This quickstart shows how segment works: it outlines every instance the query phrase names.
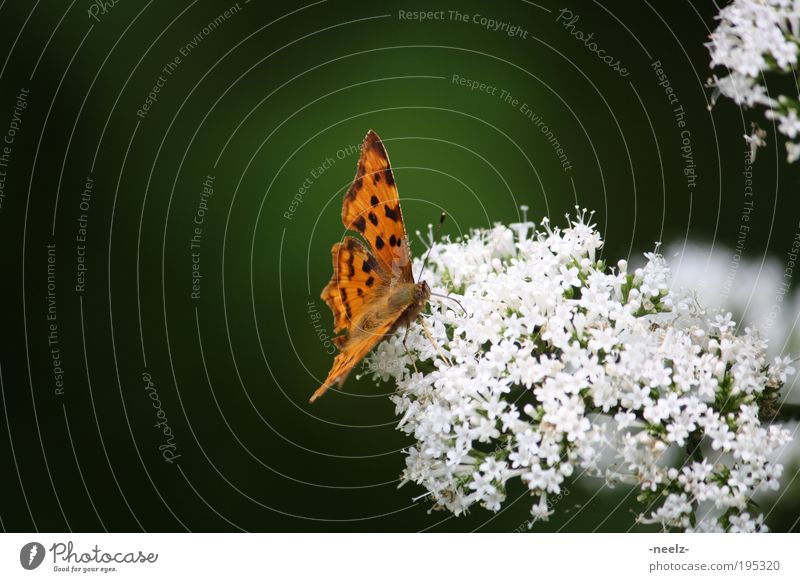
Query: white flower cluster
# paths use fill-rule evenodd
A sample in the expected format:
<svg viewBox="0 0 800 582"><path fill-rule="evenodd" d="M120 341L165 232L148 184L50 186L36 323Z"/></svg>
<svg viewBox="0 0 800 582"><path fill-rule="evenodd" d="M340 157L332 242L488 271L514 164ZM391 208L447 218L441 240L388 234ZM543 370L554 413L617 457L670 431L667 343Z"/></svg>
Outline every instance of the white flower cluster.
<svg viewBox="0 0 800 582"><path fill-rule="evenodd" d="M767 354L775 356L800 350L800 329L795 316L800 313L800 290L795 289L784 293L778 309L776 309L776 297L783 288L785 263L780 258L773 256L751 258L717 241L711 244L705 241L690 241L676 241L665 248L664 253L672 272L672 287L685 289L692 293L701 305L713 305L731 312L739 327L748 326L755 328L767 342Z"/></svg>
<svg viewBox="0 0 800 582"><path fill-rule="evenodd" d="M624 260L611 270L597 257L603 241L584 211L562 231L543 220L541 231L528 222L473 232L462 240L434 245L425 277L435 293L448 294L462 305L433 297L423 325L412 324L405 341L400 333L379 345L368 363L376 379L396 382L395 404L400 428L417 441L408 448L403 479L424 486L435 506L460 514L475 504L497 512L505 500L507 482L518 477L535 497L531 521L547 519L555 509L550 500L558 497L569 479L584 475L637 486L644 507L640 520L687 530L763 530L751 499L758 490L777 488L782 468L770 459L791 438L786 430L763 420L765 403L773 402L789 370L789 360L766 361L763 341L750 330L736 337L730 314L709 315L669 289L669 270L660 254L648 253L645 265L630 272Z"/></svg>
<svg viewBox="0 0 800 582"><path fill-rule="evenodd" d="M800 0L735 0L720 11L718 18L721 22L712 34L708 46L711 52L711 67L724 66L727 74L721 77L713 76L711 83L715 88L715 97L720 94L732 99L738 104L749 107L762 106L766 107L765 117L777 121L779 131L789 138L786 144L788 161L792 162L800 158L800 140L796 140L800 132L800 102L797 95L771 97L767 89L765 73L791 74L793 79L798 57L798 44L800 40ZM750 141L764 146L762 135L745 136Z"/></svg>

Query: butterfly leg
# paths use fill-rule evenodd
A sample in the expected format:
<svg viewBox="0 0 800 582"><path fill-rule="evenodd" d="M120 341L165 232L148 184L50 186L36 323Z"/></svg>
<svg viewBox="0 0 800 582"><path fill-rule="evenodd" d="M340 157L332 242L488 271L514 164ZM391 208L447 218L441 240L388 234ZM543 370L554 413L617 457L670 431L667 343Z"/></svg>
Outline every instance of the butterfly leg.
<svg viewBox="0 0 800 582"><path fill-rule="evenodd" d="M416 367L415 361L408 349L406 342L407 337L409 329L410 328L406 327L402 342L405 350L406 355L408 356L411 362L415 372L419 372Z"/></svg>
<svg viewBox="0 0 800 582"><path fill-rule="evenodd" d="M429 327L427 323L424 318L420 318L424 334L431 343L435 349L442 359L446 362L449 367L452 367L452 363L446 354L442 350L439 345L435 342L433 338Z"/></svg>

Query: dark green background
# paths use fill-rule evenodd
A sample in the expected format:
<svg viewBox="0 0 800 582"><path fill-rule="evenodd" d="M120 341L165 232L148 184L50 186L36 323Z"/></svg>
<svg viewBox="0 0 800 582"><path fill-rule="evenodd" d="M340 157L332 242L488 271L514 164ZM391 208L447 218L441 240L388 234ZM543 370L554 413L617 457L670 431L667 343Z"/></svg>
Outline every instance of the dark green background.
<svg viewBox="0 0 800 582"><path fill-rule="evenodd" d="M444 208L451 217L443 231L451 235L498 221L514 221L522 203L536 220L548 214L556 223L577 204L594 210L611 258L638 257L660 240L700 239L734 246L742 208L744 140L751 118L769 130L769 147L758 153L755 206L746 257L784 256L800 220L797 167L787 166L773 126L725 101L709 111L707 40L715 11L712 2L583 2L362 3L330 1L305 5L251 1L199 43L169 78L145 120L135 115L167 62L231 2L120 2L95 21L88 17L89 3L6 1L0 6L0 63L8 57L0 82L0 132L5 132L20 88L30 88L29 105L15 140L0 220L2 260L0 467L0 517L4 530L317 531L512 531L526 520L531 501L520 487L512 488L505 510L496 515L477 508L464 518L432 512L414 485L396 488L408 439L395 429L394 408L365 378L309 407L307 398L326 373L332 359L316 334L307 306L311 301L329 330L331 316L318 294L331 275L330 245L341 237L340 198L355 173L356 156L335 157L338 150L358 144L369 127L382 137L392 158L409 232L425 228ZM628 530L633 519L630 491L622 487L592 498L594 484L571 484L551 523L538 525L536 531ZM46 244L57 244L57 317L65 380L65 394L56 396L47 342ZM452 84L454 73L505 89L545 119L573 165L565 172L544 136L519 110L495 97ZM660 60L685 110L699 180L693 193L685 187L679 129L650 63ZM402 22L397 10L458 10L516 24L528 31L528 39L512 38L469 21ZM207 174L216 176L201 246L201 299L190 299L192 222ZM86 291L75 293L76 235L80 196L87 175L95 179L88 227ZM557 11L564 6L581 16L576 25L631 71L623 79L556 23ZM141 377L151 373L181 456L173 465L162 460L155 414ZM303 181L328 157L336 162L308 187L291 220L284 216ZM774 528L787 530L798 514L794 494L788 504L769 518Z"/></svg>

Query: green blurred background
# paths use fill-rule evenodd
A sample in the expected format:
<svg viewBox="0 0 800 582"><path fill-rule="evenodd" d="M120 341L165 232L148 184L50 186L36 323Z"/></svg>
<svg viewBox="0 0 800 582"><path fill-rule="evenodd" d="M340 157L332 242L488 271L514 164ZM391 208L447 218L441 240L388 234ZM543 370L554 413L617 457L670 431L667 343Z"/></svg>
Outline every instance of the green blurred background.
<svg viewBox="0 0 800 582"><path fill-rule="evenodd" d="M769 145L757 154L754 205L745 254L756 261L771 255L782 261L799 227L798 167L785 165L783 145L766 121L725 101L709 110L707 38L716 12L712 2L547 2L369 3L183 2L8 2L0 3L0 133L10 125L20 89L30 90L10 156L0 217L2 249L2 381L0 519L5 530L218 531L514 531L526 521L531 501L521 488L512 489L505 509L497 515L478 509L458 519L429 509L416 486L397 487L408 439L395 429L394 410L383 388L352 378L343 394L330 394L311 407L306 402L333 360L318 332L330 329L331 316L318 294L331 275L330 246L342 236L341 197L355 173L355 149L369 128L376 129L390 152L410 234L447 212L446 235L518 219L521 204L536 221L547 214L557 223L577 205L595 210L608 258L639 257L660 241L697 240L735 246L743 208L744 139L754 118L768 131ZM534 531L627 531L633 524L631 491L572 482L553 519ZM774 529L788 530L800 512L794 488L768 518ZM625 76L609 67L569 31L587 33L626 70ZM652 63L658 60L679 102L671 104ZM63 394L56 390L51 349L56 346L63 375ZM58 344L49 344L49 299L55 303ZM85 288L76 292L80 244L85 244ZM440 20L413 21L406 12L443 11ZM48 296L48 245L55 245L52 287ZM488 86L474 91L453 81L455 75ZM88 206L80 207L88 176L94 182ZM77 242L80 215L86 214L86 242ZM202 207L203 222L193 250L194 221ZM198 297L192 297L193 265L199 269ZM682 130L691 147L691 161L682 156ZM151 109L136 115L159 82ZM580 18L565 29L564 8ZM506 24L495 31L482 23L482 17ZM674 107L683 107L685 127L679 128ZM697 176L692 182L683 172L689 163Z"/></svg>

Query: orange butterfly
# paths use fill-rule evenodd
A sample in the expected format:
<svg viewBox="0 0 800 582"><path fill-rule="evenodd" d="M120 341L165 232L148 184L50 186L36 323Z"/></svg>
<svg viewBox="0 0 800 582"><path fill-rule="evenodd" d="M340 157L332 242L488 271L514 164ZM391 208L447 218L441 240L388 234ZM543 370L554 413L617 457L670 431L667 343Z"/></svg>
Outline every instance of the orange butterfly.
<svg viewBox="0 0 800 582"><path fill-rule="evenodd" d="M363 141L355 179L345 195L342 210L342 219L346 230L359 232L370 245L371 254L358 239L348 236L332 247L334 274L320 296L331 308L334 318L334 333L348 332L333 338L339 352L325 381L309 398L312 403L334 385L341 385L355 365L380 341L398 329L408 325L417 318L432 293L426 281L415 283L411 268L411 258L396 185L385 148L376 133L370 129Z"/></svg>

